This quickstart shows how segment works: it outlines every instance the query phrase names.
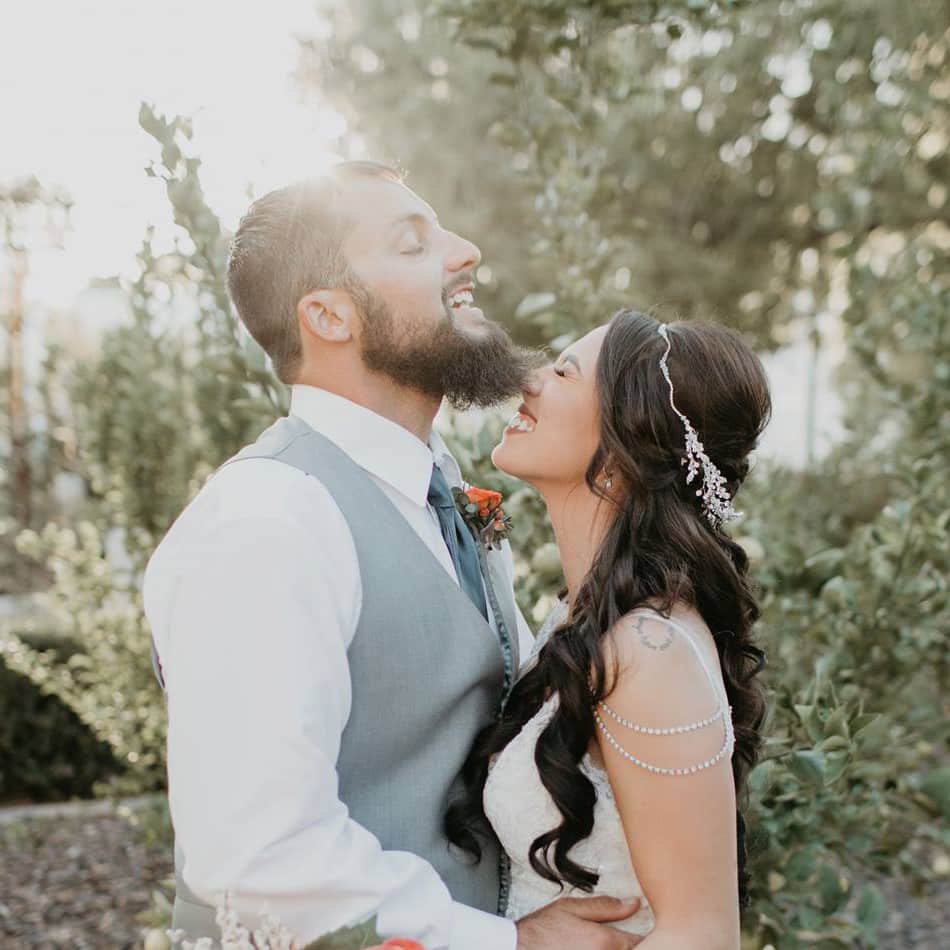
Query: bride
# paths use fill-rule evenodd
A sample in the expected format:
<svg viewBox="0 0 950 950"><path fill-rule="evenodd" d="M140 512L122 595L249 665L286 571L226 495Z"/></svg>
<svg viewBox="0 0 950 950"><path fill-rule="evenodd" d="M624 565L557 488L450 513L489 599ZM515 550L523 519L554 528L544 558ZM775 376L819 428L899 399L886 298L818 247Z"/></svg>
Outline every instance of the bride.
<svg viewBox="0 0 950 950"><path fill-rule="evenodd" d="M626 309L564 351L555 363L532 378L522 405L492 456L497 467L536 486L547 505L559 547L567 588L545 626L501 719L480 734L465 766L466 797L451 806L446 823L450 840L477 857L486 816L509 859L502 894L507 916L529 925L531 913L559 898L595 895L641 900L638 912L613 926L632 933L631 944L654 950L737 950L740 908L748 901L743 818L737 807L745 777L756 759L766 704L756 676L765 662L750 633L759 611L749 583L746 553L721 527L737 515L731 503L749 468L748 457L770 416L770 395L762 364L734 331L707 323L665 324Z"/></svg>

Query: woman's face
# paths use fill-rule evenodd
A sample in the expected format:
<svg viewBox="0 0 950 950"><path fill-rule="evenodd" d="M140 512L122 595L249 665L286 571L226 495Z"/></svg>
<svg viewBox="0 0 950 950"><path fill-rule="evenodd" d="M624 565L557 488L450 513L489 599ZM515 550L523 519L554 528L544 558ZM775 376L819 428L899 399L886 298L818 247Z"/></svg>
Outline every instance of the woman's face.
<svg viewBox="0 0 950 950"><path fill-rule="evenodd" d="M564 350L554 363L537 371L524 391L524 402L505 430L503 441L493 450L492 459L496 467L539 488L572 487L584 483L585 474L600 441L600 425L596 378L597 361L608 326L603 326L594 330Z"/></svg>

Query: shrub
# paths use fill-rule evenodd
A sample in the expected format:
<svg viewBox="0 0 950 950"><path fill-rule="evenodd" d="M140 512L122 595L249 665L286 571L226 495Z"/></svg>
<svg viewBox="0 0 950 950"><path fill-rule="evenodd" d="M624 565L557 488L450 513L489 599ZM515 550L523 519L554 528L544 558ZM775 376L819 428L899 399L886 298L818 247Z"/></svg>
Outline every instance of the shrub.
<svg viewBox="0 0 950 950"><path fill-rule="evenodd" d="M32 680L11 670L0 659L0 802L28 801L32 802L55 801L92 795L96 783L104 780L118 768L108 744L97 740L71 709L57 696L44 693Z"/></svg>

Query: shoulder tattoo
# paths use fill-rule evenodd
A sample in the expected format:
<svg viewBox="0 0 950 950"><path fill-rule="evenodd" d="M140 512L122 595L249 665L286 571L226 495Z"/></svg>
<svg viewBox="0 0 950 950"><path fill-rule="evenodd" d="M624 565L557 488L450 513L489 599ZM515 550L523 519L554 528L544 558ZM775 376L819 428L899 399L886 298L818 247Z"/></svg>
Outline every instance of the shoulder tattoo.
<svg viewBox="0 0 950 950"><path fill-rule="evenodd" d="M636 618L635 625L639 638L643 644L651 650L660 651L668 649L672 643L674 638L674 631L670 628L666 628L665 637L661 642L657 642L658 638L654 639L647 631L644 626L649 618L641 616Z"/></svg>

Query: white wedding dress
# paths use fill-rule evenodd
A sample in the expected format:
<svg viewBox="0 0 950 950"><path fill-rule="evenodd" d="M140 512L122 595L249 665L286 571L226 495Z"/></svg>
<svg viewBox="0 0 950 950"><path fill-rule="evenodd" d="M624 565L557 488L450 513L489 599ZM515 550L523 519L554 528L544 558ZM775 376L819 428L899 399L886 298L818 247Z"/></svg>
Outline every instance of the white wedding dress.
<svg viewBox="0 0 950 950"><path fill-rule="evenodd" d="M587 752L578 766L595 786L597 797L592 834L571 848L570 859L599 873L599 882L591 894L567 885L563 889L535 873L527 857L533 840L559 825L563 818L541 781L534 759L536 742L556 709L558 695L551 696L520 732L492 761L483 794L484 810L510 860L510 884L506 916L514 921L561 897L610 896L626 900L639 897L642 903L636 914L612 926L643 937L654 928L654 914L639 885L607 773ZM719 713L727 723L729 706L721 676L714 676L689 630L647 608L648 617L680 632L693 648L721 704ZM538 635L529 663L533 662L541 646L566 617L567 605L560 601L546 621ZM731 756L734 739L730 721L726 727L725 754ZM704 767L706 763L693 766L693 770Z"/></svg>

